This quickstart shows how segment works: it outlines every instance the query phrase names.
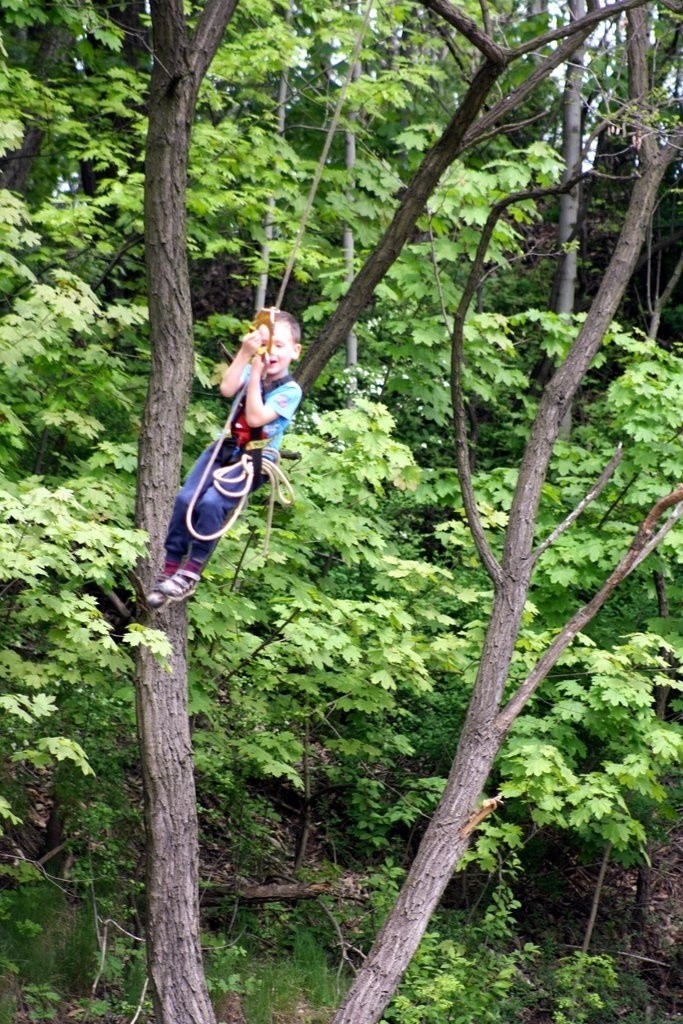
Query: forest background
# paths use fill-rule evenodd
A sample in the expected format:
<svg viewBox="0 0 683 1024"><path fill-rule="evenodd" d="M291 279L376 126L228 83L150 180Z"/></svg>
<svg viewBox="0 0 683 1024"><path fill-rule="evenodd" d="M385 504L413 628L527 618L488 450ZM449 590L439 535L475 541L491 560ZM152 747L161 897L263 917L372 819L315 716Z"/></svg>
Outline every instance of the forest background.
<svg viewBox="0 0 683 1024"><path fill-rule="evenodd" d="M166 945L183 922L167 921L176 851L197 877L197 938L208 1005L189 1020L363 1020L350 1001L389 1024L518 1021L553 1024L676 1019L681 999L680 767L681 527L652 535L683 477L680 137L680 15L674 3L554 6L548 3L335 5L111 4L0 0L0 259L2 709L0 1020L172 1020L184 973ZM218 433L226 415L216 381L256 308L276 301L295 247L296 263L281 302L304 323L303 404L287 444L300 458L286 464L298 501L277 513L264 556L265 505L259 497L219 548L191 605L150 619L141 597L180 470ZM417 928L399 936L416 947L372 1007L363 983L374 938L401 892L423 891L407 872L418 852L444 876ZM490 735L475 714L483 668L500 648L492 627L501 596L521 609ZM451 769L471 725L484 756L459 793L457 871L428 839L458 773ZM505 590L520 517L534 538L533 576L522 593ZM192 98L175 128L190 147L168 146L173 174L158 171L159 140L172 137L163 107L191 82ZM519 481L545 436L550 449L536 504L521 501ZM165 785L191 816L163 827L154 804ZM599 337L570 389L557 384L592 327ZM483 791L496 799L472 831ZM602 609L590 605L619 566ZM166 747L182 773L159 772ZM537 425L551 402L557 429ZM566 646L544 661L570 623Z"/></svg>

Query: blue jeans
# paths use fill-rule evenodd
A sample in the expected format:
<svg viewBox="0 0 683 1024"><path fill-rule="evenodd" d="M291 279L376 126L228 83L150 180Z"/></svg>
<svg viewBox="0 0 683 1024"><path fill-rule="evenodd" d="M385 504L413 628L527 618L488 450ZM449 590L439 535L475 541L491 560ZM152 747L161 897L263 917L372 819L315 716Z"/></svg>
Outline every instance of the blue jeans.
<svg viewBox="0 0 683 1024"><path fill-rule="evenodd" d="M197 459L177 495L169 523L165 544L166 554L170 560L181 562L190 557L200 563L206 562L219 540L203 541L195 539L187 528L186 517L187 510L216 447L217 442L208 447ZM231 479L235 481L235 496L223 495L213 485L213 471L221 466L218 459L208 475L194 506L192 524L195 530L203 536L212 535L220 529L231 511L237 504L244 485L243 469L239 461L223 478L222 484L229 492ZM252 491L261 483L255 477Z"/></svg>

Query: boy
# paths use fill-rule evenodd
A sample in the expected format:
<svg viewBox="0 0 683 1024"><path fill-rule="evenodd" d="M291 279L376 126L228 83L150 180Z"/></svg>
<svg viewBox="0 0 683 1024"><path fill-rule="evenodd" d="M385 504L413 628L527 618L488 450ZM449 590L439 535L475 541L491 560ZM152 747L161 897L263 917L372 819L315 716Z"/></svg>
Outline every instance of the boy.
<svg viewBox="0 0 683 1024"><path fill-rule="evenodd" d="M259 457L275 459L285 430L291 421L302 397L301 387L289 375L290 363L299 357L301 332L299 324L291 314L273 309L270 318L270 352L258 353L269 340L269 329L263 324L245 335L238 353L223 375L220 386L221 395L226 398L236 395L246 380L244 392L232 417L230 438L224 439L214 467L235 467L222 471L221 491L214 486L213 471L208 474L194 505L192 527L203 540L198 539L187 529L187 512L219 442L210 445L196 461L176 498L165 542L166 557L163 571L146 597L149 608L158 608L170 601L182 601L193 593L217 541L209 538L218 532L244 491L244 472L240 459L250 443L254 443L254 475L251 489L255 490L263 481L258 470Z"/></svg>

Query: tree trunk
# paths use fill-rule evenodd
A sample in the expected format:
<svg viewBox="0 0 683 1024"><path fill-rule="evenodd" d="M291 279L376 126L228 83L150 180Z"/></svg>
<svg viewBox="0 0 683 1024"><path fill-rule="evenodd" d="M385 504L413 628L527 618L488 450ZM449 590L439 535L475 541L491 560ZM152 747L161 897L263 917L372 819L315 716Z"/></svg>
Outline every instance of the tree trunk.
<svg viewBox="0 0 683 1024"><path fill-rule="evenodd" d="M142 759L147 837L146 909L147 913L147 962L156 1019L162 1024L184 1021L200 1024L213 1024L215 1018L205 985L200 939L198 892L198 852L193 765L185 685L186 671L186 618L184 608L175 605L164 624L174 652L166 669L142 648L138 664L138 729Z"/></svg>
<svg viewBox="0 0 683 1024"><path fill-rule="evenodd" d="M152 371L141 431L137 505L138 523L150 534L150 559L139 567L143 588L160 560L167 518L178 481L184 420L192 375L192 331L185 239L185 184L190 132L198 88L234 7L235 0L207 0L193 38L189 40L181 0L153 0L154 66L151 84L145 207ZM360 1024L377 1021L403 973L468 839L467 822L505 731L496 716L530 580L533 523L541 485L561 416L602 334L578 341L570 372L555 374L523 467L477 683L447 789L410 874L409 881L385 927L386 945L377 943L336 1021ZM139 657L137 702L148 838L148 960L156 1024L213 1024L214 1017L204 982L199 939L197 828L191 745L187 715L186 607L173 605L152 617L152 624L165 630L173 651L164 667L143 650ZM386 235L343 299L303 376L311 380L337 348L406 240L440 176L464 147L496 125L583 41L590 27L575 29L525 82L476 121L493 85L508 62L508 56L465 19L463 31L481 48L486 58L450 124L412 181ZM607 328L633 264L625 232L607 291L596 299L593 322L598 333ZM636 187L642 222L657 181L646 169ZM626 0L594 13L594 21L645 1ZM636 243L637 226L629 225L631 245ZM459 12L439 0L444 10Z"/></svg>
<svg viewBox="0 0 683 1024"><path fill-rule="evenodd" d="M352 325L347 335L346 342L346 369L351 372L348 376L348 385L349 401L353 401L353 396L356 390L356 380L355 369L358 359L357 335ZM343 252L346 271L345 276L346 282L350 285L354 277L355 244L352 227L346 222L343 231ZM356 164L356 135L354 127L346 129L345 138L345 166L350 178ZM360 77L361 69L360 62L356 61L353 68L351 80L356 81ZM350 119L352 125L356 118L352 112Z"/></svg>
<svg viewBox="0 0 683 1024"><path fill-rule="evenodd" d="M150 557L139 566L142 590L146 590L161 559L166 524L179 479L184 422L194 367L191 303L186 248L185 196L190 135L199 86L235 7L235 0L208 0L191 42L188 37L181 0L154 0L151 6L154 47L145 174L145 233L151 352L151 373L139 444L137 523L150 534ZM165 664L140 647L137 668L137 715L145 799L147 842L147 954L153 1004L157 1024L213 1024L215 1018L204 979L199 930L198 875L198 841L192 752L187 709L186 606L172 605L152 616L152 625L165 631L173 651Z"/></svg>
<svg viewBox="0 0 683 1024"><path fill-rule="evenodd" d="M12 191L25 193L27 185L34 162L40 151L45 132L38 122L28 124L21 145L18 150L9 153L0 159L0 187ZM42 81L48 80L55 72L55 68L68 56L72 41L71 34L64 29L49 24L44 30L33 73Z"/></svg>
<svg viewBox="0 0 683 1024"><path fill-rule="evenodd" d="M579 210L579 184L560 196L560 208L558 228L558 245L565 250L561 253L555 283L553 309L560 314L570 314L574 312L577 266L577 252L574 244ZM563 103L563 155L565 166L563 181L572 180L580 170L582 139L582 88L584 47L580 46L576 51L567 67ZM574 19L585 16L585 0L570 0L569 6Z"/></svg>
<svg viewBox="0 0 683 1024"><path fill-rule="evenodd" d="M612 843L608 842L604 851L594 893L588 922L581 949L582 953L587 954L589 950L598 913L599 906L607 870L612 849Z"/></svg>
<svg viewBox="0 0 683 1024"><path fill-rule="evenodd" d="M426 831L411 870L395 904L332 1024L377 1024L414 953L449 880L468 843L468 822L508 729L551 666L550 662L499 714L500 705L531 581L535 524L541 489L563 416L600 345L634 269L663 174L674 154L674 145L656 151L654 146L642 154L640 171L617 245L594 303L572 349L544 391L521 466L511 510L502 560L499 567L492 566L495 588L493 605L471 702L443 797ZM584 625L600 607L597 603L586 605L580 621ZM467 461L461 457L460 473ZM566 639L576 635L576 628Z"/></svg>
<svg viewBox="0 0 683 1024"><path fill-rule="evenodd" d="M576 242L579 208L580 185L576 184L570 191L561 193L559 204L559 217L557 239L560 255L554 282L551 307L555 313L570 315L574 312L578 259ZM576 51L567 66L563 99L563 128L562 149L565 166L562 182L573 180L580 171L582 140L582 88L584 47L580 46ZM569 7L573 19L582 17L586 14L585 0L570 0ZM567 409L560 428L560 438L569 439L571 429L571 404Z"/></svg>

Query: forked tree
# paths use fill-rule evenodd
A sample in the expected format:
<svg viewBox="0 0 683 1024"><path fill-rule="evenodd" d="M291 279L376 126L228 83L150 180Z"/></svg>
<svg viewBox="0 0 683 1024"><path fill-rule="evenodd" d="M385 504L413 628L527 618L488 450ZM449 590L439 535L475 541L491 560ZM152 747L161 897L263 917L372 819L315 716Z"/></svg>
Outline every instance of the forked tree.
<svg viewBox="0 0 683 1024"><path fill-rule="evenodd" d="M543 391L519 470L500 559L491 550L479 517L470 474L466 411L462 387L464 319L477 282L488 232L498 211L494 211L485 230L479 254L457 315L452 348L452 389L459 476L470 529L483 564L493 583L493 601L471 699L443 796L428 825L401 891L333 1024L376 1024L391 998L470 839L472 829L487 808L476 808L495 758L514 720L577 634L590 622L623 579L654 549L683 513L683 486L663 497L648 513L628 550L594 597L572 616L513 695L503 705L503 696L536 564L550 545L570 525L588 502L596 497L616 467L616 455L586 499L545 541L536 544L535 533L541 490L563 419L606 334L637 262L662 177L676 150L674 139L661 144L653 132L642 141L640 175L636 180L622 229L597 294L572 348ZM633 102L645 101L640 88L646 48L645 22L642 11L631 12L629 53Z"/></svg>

